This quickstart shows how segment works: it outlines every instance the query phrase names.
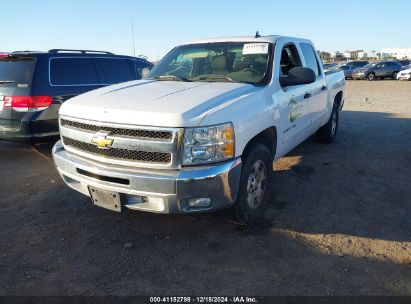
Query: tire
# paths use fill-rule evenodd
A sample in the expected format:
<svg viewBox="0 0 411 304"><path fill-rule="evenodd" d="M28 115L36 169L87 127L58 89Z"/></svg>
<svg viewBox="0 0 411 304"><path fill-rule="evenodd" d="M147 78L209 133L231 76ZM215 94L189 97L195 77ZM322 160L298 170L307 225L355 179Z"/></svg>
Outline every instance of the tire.
<svg viewBox="0 0 411 304"><path fill-rule="evenodd" d="M371 81L375 80L375 74L372 72L368 74L367 77L368 80Z"/></svg>
<svg viewBox="0 0 411 304"><path fill-rule="evenodd" d="M338 103L334 102L333 108L329 121L317 131L317 136L320 142L330 144L335 141L336 135L337 135L339 118L339 108Z"/></svg>
<svg viewBox="0 0 411 304"><path fill-rule="evenodd" d="M395 71L392 75L391 79L392 78L394 80L398 79L397 78L398 71Z"/></svg>
<svg viewBox="0 0 411 304"><path fill-rule="evenodd" d="M247 151L244 155L238 195L237 201L232 208L232 214L235 221L247 225L251 225L257 222L263 213L270 201L271 196L273 168L272 168L273 158L268 148L264 144L258 143Z"/></svg>

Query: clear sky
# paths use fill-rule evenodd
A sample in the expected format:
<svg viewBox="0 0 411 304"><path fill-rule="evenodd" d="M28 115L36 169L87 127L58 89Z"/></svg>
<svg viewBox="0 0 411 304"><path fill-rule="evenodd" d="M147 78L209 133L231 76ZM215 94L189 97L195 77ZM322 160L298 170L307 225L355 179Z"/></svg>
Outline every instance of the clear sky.
<svg viewBox="0 0 411 304"><path fill-rule="evenodd" d="M0 51L31 50L46 50L54 48L96 49L131 55L133 51L131 28L131 17L134 22L134 35L137 55L143 54L154 60L162 56L174 46L184 41L209 37L239 35L253 35L258 29L262 35L279 34L308 38L314 41L318 49L329 51L340 51L361 49L378 51L386 47L411 47L410 0L343 0L339 1L327 0L208 0L204 1L188 0L153 0L149 1L113 0L69 0L65 1L49 0L0 0Z"/></svg>

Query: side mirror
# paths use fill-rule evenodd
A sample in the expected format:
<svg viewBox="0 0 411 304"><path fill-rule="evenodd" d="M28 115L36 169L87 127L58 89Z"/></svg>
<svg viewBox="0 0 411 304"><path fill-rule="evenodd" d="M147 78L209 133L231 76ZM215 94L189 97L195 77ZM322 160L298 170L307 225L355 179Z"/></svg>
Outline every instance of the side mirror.
<svg viewBox="0 0 411 304"><path fill-rule="evenodd" d="M309 68L303 67L295 67L290 70L287 76L281 76L280 79L280 83L282 87L292 86L297 85L308 84L312 83L316 81L316 76L313 70Z"/></svg>
<svg viewBox="0 0 411 304"><path fill-rule="evenodd" d="M141 72L141 76L143 80L144 79L150 71L152 69L145 67L147 68L143 68Z"/></svg>

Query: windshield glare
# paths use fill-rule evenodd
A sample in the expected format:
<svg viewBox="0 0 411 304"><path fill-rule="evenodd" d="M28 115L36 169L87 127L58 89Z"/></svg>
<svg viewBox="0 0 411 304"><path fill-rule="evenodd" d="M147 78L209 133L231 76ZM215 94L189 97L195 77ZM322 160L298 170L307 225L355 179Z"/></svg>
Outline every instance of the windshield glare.
<svg viewBox="0 0 411 304"><path fill-rule="evenodd" d="M266 84L269 80L269 76L268 69L271 56L271 45L268 43L225 42L221 43L211 43L180 46L174 49L163 58L158 65L153 68L146 78L153 79L164 77L164 79L171 80L173 76L178 80L188 81L233 82L257 84Z"/></svg>

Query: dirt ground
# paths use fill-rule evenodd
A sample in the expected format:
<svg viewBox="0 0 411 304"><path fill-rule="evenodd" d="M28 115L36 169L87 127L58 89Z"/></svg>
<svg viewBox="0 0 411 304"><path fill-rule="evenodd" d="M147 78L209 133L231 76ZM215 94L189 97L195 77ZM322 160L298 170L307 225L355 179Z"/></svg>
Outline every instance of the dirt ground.
<svg viewBox="0 0 411 304"><path fill-rule="evenodd" d="M311 138L275 164L275 194L260 226L248 228L227 221L224 216L214 214L174 216L134 212L116 213L92 206L88 199L65 186L58 175L50 157L50 145L33 146L0 142L0 287L0 295L274 295L411 295L411 82L385 81L348 81L345 106L340 118L338 139L334 145L319 144Z"/></svg>

